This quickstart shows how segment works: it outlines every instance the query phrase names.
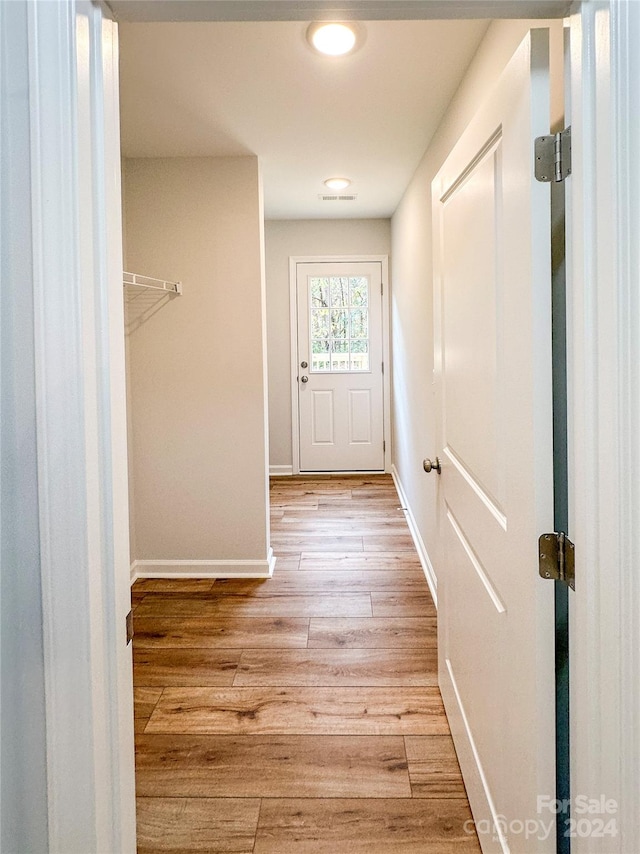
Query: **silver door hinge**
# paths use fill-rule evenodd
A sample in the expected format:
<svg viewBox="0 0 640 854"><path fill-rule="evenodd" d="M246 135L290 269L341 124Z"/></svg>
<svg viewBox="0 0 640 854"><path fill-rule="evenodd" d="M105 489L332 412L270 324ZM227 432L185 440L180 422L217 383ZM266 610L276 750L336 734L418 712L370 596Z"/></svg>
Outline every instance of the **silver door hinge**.
<svg viewBox="0 0 640 854"><path fill-rule="evenodd" d="M384 360L381 364L381 369L383 375L384 373Z"/></svg>
<svg viewBox="0 0 640 854"><path fill-rule="evenodd" d="M543 533L539 539L539 573L542 578L562 581L575 591L575 546L564 533L554 533Z"/></svg>
<svg viewBox="0 0 640 854"><path fill-rule="evenodd" d="M541 182L562 182L571 172L571 127L553 135L543 136L535 138L534 152L535 174L536 179Z"/></svg>
<svg viewBox="0 0 640 854"><path fill-rule="evenodd" d="M131 609L126 617L126 640L127 646L133 638L134 633L133 624L133 613Z"/></svg>
<svg viewBox="0 0 640 854"><path fill-rule="evenodd" d="M386 442L387 441L383 440L383 452L387 451L386 450Z"/></svg>

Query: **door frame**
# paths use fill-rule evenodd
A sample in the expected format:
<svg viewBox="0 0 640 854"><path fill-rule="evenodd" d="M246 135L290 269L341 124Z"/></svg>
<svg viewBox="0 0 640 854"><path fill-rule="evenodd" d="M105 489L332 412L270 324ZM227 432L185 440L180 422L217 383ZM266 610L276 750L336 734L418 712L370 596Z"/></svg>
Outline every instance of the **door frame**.
<svg viewBox="0 0 640 854"><path fill-rule="evenodd" d="M380 263L382 278L382 343L384 368L383 377L383 415L385 450L384 455L384 472L389 473L391 469L392 455L391 441L390 328L390 295L388 255L337 255L315 256L289 256L290 351L291 417L292 457L292 475L300 474L300 439L298 409L299 405L298 362L297 265L305 263Z"/></svg>
<svg viewBox="0 0 640 854"><path fill-rule="evenodd" d="M577 585L571 608L574 794L608 794L619 799L617 839L575 839L574 852L627 852L640 835L637 807L640 790L639 670L640 552L640 464L637 437L640 433L640 307L638 303L640 211L640 127L632 106L640 101L640 4L618 0L585 0L572 6L571 26L575 64L572 83L574 162L570 203L571 300L569 310L571 469L571 525L576 543ZM96 835L95 811L113 816L101 825L120 843L84 846L83 850L133 851L133 789L128 786L129 760L120 764L121 726L130 727L130 684L98 699L84 680L106 672L112 685L114 660L120 656L121 622L108 613L105 627L93 619L81 620L83 633L73 637L75 651L86 650L77 670L60 668L71 636L65 619L79 617L74 604L86 598L90 583L109 594L119 581L120 561L106 559L79 565L75 574L51 575L51 561L40 570L47 591L42 602L51 688L63 705L67 684L80 699L85 724L119 720L88 753L65 755L64 777L78 785L64 790L56 774L49 778L51 852L65 850L59 824L82 780L92 779L89 813L74 811L74 833ZM113 455L126 433L117 414L125 406L120 336L115 326L117 281L112 276L108 299L114 298L101 366L111 385L97 419L113 442L91 449L101 463L85 481L93 498L110 483L120 501L117 518L102 504L103 547L121 556L129 549L126 528L126 459ZM76 29L65 4L55 4L61 18L48 26L43 53L32 67L61 85L48 101L41 102L37 79L24 74L24 92L34 121L64 144L42 158L34 148L34 168L48 164L48 176L57 165L74 166L79 156L59 126L62 108L71 113L77 78L68 61L69 35ZM180 10L183 18L207 12L209 19L258 19L269 11L286 20L301 15L300 2L258 3L247 0L195 4L113 2L117 16L153 20ZM39 443L68 457L75 477L83 463L76 455L82 444L74 407L55 406L56 398L40 386ZM85 542L88 510L80 489L69 506L42 491L40 497L44 521L69 532L63 543L57 540L59 567L74 544ZM119 169L113 160L108 200L99 195L90 201L98 239L113 245L114 258L121 252L112 226L119 219ZM495 3L480 1L473 9L478 17L562 16L570 5L566 2ZM76 231L66 231L62 243L54 226L32 245L31 256L38 262L45 250L60 264L82 248ZM117 72L102 89L106 126L95 138L109 157L117 153ZM41 325L55 331L63 319L74 341L82 324L78 313L60 317L55 297L37 282ZM464 0L410 4L412 17L468 17L470 5ZM70 355L69 395L88 369L89 340ZM371 2L316 5L305 17L331 16L331 8L354 11L353 18L371 16ZM56 713L55 704L48 707L48 738L60 746L68 736L69 718ZM105 318L104 280L98 276L84 282ZM116 761L109 776L92 778L94 766L110 759ZM393 0L386 0L375 13L392 19L398 17ZM55 278L55 268L46 268L47 284L71 281L76 297L77 279ZM609 40L604 19L611 15L611 75L607 66ZM29 4L32 15L45 15L49 4ZM52 198L66 202L72 179ZM9 293L25 285L9 278L2 283ZM2 237L12 238L7 221L1 221ZM49 224L56 225L54 208L47 212ZM41 530L40 545L46 547L46 532ZM48 363L40 352L39 371ZM19 486L28 486L22 472ZM56 320L49 328L49 311Z"/></svg>
<svg viewBox="0 0 640 854"><path fill-rule="evenodd" d="M636 50L640 34L640 4L623 0L596 0L575 5L570 19L571 51L571 79L568 115L572 130L572 174L567 183L567 233L570 533L576 544L576 591L570 594L571 768L573 797L607 798L616 802L615 812L600 817L617 821L617 838L573 838L572 854L623 854L636 846L640 831L640 688L637 677L640 670L640 449L637 444L640 433L640 170L637 153L640 148L640 59Z"/></svg>
<svg viewBox="0 0 640 854"><path fill-rule="evenodd" d="M108 8L99 2L32 3L19 0L0 8L3 46L21 52L22 80L15 79L2 116L13 144L11 168L28 177L22 187L3 186L3 213L17 197L17 217L0 221L4 260L22 249L31 273L3 262L3 292L9 303L28 291L32 316L22 318L33 338L33 352L3 350L3 358L26 361L34 389L29 428L36 437L37 480L27 522L36 526L40 586L34 586L29 603L38 598L42 616L43 719L46 765L46 850L52 853L114 851L132 854L136 849L132 656L125 626L130 600L120 163L118 33ZM23 491L32 489L29 471L21 471L22 435L12 436L1 423L2 439L8 438L5 460L15 472L9 498L19 506ZM25 685L35 663L25 659ZM30 703L41 699L32 685ZM6 566L8 579L20 566ZM31 792L18 790L27 801ZM24 774L16 773L17 788Z"/></svg>

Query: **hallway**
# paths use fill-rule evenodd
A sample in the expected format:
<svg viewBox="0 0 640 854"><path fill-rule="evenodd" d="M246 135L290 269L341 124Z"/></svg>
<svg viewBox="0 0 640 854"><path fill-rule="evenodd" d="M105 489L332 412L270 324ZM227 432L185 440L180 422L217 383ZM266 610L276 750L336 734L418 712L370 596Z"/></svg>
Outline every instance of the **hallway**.
<svg viewBox="0 0 640 854"><path fill-rule="evenodd" d="M279 560L271 580L138 580L134 587L134 654L139 854L158 852L228 852L252 854L389 854L443 854L455 851L479 852L476 837L464 831L470 813L438 688L435 610L390 476L369 476L273 479L271 486L272 545Z"/></svg>

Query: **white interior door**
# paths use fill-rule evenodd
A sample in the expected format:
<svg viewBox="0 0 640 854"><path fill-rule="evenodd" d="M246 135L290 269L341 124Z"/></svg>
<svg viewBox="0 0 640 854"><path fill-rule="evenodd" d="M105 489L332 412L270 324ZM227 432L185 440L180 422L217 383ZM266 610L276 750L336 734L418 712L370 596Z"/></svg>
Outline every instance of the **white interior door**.
<svg viewBox="0 0 640 854"><path fill-rule="evenodd" d="M384 424L382 302L381 262L340 262L298 263L296 268L298 361L297 371L300 462L300 471L369 471L384 470Z"/></svg>
<svg viewBox="0 0 640 854"><path fill-rule="evenodd" d="M554 815L547 806L538 811L538 797L554 798L554 631L553 584L538 578L538 534L553 529L550 243L549 188L533 178L533 139L549 132L548 30L532 30L511 60L502 77L445 162L433 185L435 275L439 297L436 309L436 387L441 409L441 474L439 485L444 564L438 576L440 682L484 852L548 852L555 849Z"/></svg>

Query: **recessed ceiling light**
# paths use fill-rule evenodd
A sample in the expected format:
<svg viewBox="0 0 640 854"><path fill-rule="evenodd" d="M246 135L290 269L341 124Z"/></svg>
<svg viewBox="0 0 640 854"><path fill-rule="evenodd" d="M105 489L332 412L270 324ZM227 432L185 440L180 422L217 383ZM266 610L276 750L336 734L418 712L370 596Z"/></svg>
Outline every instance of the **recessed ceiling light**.
<svg viewBox="0 0 640 854"><path fill-rule="evenodd" d="M358 40L358 29L355 24L337 23L312 23L307 30L307 39L314 49L323 54L331 56L341 56L353 51Z"/></svg>
<svg viewBox="0 0 640 854"><path fill-rule="evenodd" d="M341 177L335 177L324 180L324 185L333 190L341 190L346 188L351 184L351 180L347 178Z"/></svg>

